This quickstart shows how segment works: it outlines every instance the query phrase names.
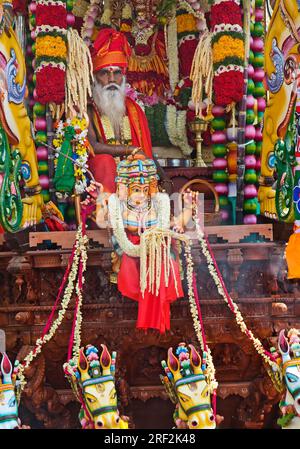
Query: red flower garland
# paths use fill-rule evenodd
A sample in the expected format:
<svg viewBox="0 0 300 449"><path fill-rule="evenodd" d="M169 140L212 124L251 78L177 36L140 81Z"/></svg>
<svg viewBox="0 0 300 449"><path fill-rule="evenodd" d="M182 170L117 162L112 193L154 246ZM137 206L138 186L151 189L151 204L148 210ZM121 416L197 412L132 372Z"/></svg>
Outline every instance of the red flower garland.
<svg viewBox="0 0 300 449"><path fill-rule="evenodd" d="M36 79L36 97L37 101L43 104L52 102L58 104L63 103L65 98L65 78L66 58L61 55L64 53L57 49L55 39L49 40L50 36L55 36L63 38L64 34L58 29L66 30L67 26L67 13L66 4L61 4L64 0L58 1L52 0L47 5L37 0L36 13L36 27L44 27L39 31L42 33L46 30L50 35L42 34L37 43L36 52L40 44L48 39L51 43L51 47L53 58L46 55L39 55L38 64L35 69ZM39 37L38 31L35 37ZM53 27L59 27L55 30Z"/></svg>
<svg viewBox="0 0 300 449"><path fill-rule="evenodd" d="M231 71L229 72L225 72L221 74L213 79L213 87L215 98L215 104L225 106L233 102L237 103L241 100L241 96L243 91L244 81L244 77L242 72L236 71Z"/></svg>
<svg viewBox="0 0 300 449"><path fill-rule="evenodd" d="M233 1L231 2L224 2L217 4L212 7L211 22L211 28L213 29L216 25L225 24L230 24L234 25L235 24L243 26L240 6Z"/></svg>
<svg viewBox="0 0 300 449"><path fill-rule="evenodd" d="M43 104L47 103L51 101L57 104L61 103L64 98L65 94L65 72L57 67L46 66L39 70L36 74L36 85L38 88L38 94L39 102Z"/></svg>
<svg viewBox="0 0 300 449"><path fill-rule="evenodd" d="M44 5L38 3L36 11L36 25L39 26L44 25L57 26L61 28L66 28L67 26L66 12L66 8L62 6L58 5Z"/></svg>

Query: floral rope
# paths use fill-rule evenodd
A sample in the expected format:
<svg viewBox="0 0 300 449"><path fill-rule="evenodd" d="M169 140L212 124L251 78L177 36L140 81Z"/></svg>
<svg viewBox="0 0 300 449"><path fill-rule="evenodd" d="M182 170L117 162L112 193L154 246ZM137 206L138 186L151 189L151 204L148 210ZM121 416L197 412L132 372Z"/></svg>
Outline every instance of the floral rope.
<svg viewBox="0 0 300 449"><path fill-rule="evenodd" d="M74 289L74 283L78 274L78 269L81 264L82 268L82 273L86 265L86 248L88 240L87 236L82 234L82 228L80 224L76 236L76 241L74 245L73 251L70 257L67 272L69 271L68 282L61 304L61 308L55 321L51 324L57 305L57 300L56 302L44 330L42 337L36 340L35 348L26 356L22 362L17 365L16 371L20 384L21 393L26 385L26 379L24 373L25 369L29 367L31 363L41 352L44 345L52 339L62 322L73 295ZM78 344L80 344L80 328L82 319L80 311L80 307L82 302L82 297L80 289L83 283L77 281L78 286L77 293L78 297L77 312L77 321L74 334L75 338L74 354L78 352ZM63 281L63 285L67 276L65 275ZM58 293L61 294L61 288Z"/></svg>
<svg viewBox="0 0 300 449"><path fill-rule="evenodd" d="M258 353L264 360L269 365L276 370L277 366L274 357L269 352L264 349L260 340L253 335L252 331L247 328L238 306L234 302L228 293L215 259L208 240L204 235L197 218L197 208L194 204L194 213L195 211L194 219L196 227L197 237L201 246L202 252L206 259L209 272L213 279L219 293L235 316L236 321L243 333L252 341L253 345Z"/></svg>
<svg viewBox="0 0 300 449"><path fill-rule="evenodd" d="M206 372L207 380L211 394L215 391L218 385L218 384L215 378L215 369L210 349L209 348L206 343L203 330L203 326L201 326L201 319L200 309L197 305L195 297L195 294L193 282L194 275L193 268L193 262L191 252L191 245L189 240L185 240L185 256L187 267L188 296L189 298L190 310L193 322L193 326L202 351L206 353L207 361L207 368Z"/></svg>

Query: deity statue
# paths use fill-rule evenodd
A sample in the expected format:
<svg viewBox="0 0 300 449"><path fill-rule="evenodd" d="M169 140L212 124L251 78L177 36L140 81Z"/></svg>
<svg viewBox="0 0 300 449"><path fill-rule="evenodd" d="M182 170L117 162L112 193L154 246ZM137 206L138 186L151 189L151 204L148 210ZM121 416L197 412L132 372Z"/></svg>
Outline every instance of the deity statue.
<svg viewBox="0 0 300 449"><path fill-rule="evenodd" d="M113 230L115 247L114 258L114 267L118 266L117 282L119 291L125 296L139 302L138 311L137 327L143 329L151 328L156 329L163 333L170 328L170 304L177 299L184 296L181 283L180 268L177 248L172 238L171 228L181 232L192 216L192 207L190 203L179 216L171 219L170 208L170 199L168 194L159 192L157 171L154 161L142 155L136 154L120 162L117 169L116 183L117 187L115 194L108 195L103 192L97 197L96 220L99 227L111 226Z"/></svg>

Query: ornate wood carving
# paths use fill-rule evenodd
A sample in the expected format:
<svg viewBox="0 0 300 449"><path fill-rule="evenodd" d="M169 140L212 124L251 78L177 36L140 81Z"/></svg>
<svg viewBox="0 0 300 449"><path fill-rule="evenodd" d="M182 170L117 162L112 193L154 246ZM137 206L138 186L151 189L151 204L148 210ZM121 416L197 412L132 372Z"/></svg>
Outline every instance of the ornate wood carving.
<svg viewBox="0 0 300 449"><path fill-rule="evenodd" d="M165 358L169 347L174 347L181 341L190 342L198 346L193 329L187 298L178 300L171 305L171 330L164 335L151 331L146 332L135 329L137 302L122 297L117 290L116 285L109 282L110 264L110 248L99 247L90 249L84 296L82 340L84 344L107 344L110 350L117 350L117 384L121 413L136 419L137 403L146 403L145 412L151 413L151 407L157 407L157 401L165 401L161 410L167 410L166 395L159 378L161 372L160 361ZM276 427L274 413L278 399L268 384L268 378L262 369L261 360L238 327L229 309L217 292L198 247L194 245L193 252L197 268L198 288L206 336L212 350L220 386L218 392L218 405L225 418L223 426L260 428L265 426ZM234 294L248 326L261 339L266 347L272 345L272 336L284 327L297 326L300 313L299 284L286 281L284 272L286 268L282 260L283 246L272 241L258 244L247 242L233 243L219 242L216 237L212 247L229 291ZM71 250L44 250L25 251L22 255L12 252L0 252L0 327L6 331L7 350L11 358L22 357L40 336L55 299ZM71 307L59 331L30 369L28 386L23 396L22 406L28 419L36 419L33 423L46 428L70 428L79 427L77 416L79 407L63 374L62 365L66 361L68 341L74 312ZM162 414L159 418L162 426L167 427L171 421L171 414L167 417ZM286 306L285 310L279 308L275 314L272 305L282 303Z"/></svg>

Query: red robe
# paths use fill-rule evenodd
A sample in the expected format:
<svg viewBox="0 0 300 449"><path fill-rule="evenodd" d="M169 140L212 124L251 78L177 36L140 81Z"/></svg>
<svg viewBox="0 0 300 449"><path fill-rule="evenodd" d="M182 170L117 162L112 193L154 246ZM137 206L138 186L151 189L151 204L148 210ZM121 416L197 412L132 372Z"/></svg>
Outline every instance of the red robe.
<svg viewBox="0 0 300 449"><path fill-rule="evenodd" d="M172 260L175 278L173 277L172 269L170 271L169 284L167 288L165 285L164 270L162 266L159 293L157 297L146 289L143 298L140 288L140 262L139 258L130 257L124 253L122 256L120 270L118 274L118 288L122 295L132 299L138 301L138 315L136 327L142 329L146 329L150 328L159 330L160 333L164 333L165 331L170 329L170 304L180 297L184 297L180 276L178 258ZM140 236L127 233L128 239L135 244L140 244ZM175 285L175 279L177 283L177 292Z"/></svg>
<svg viewBox="0 0 300 449"><path fill-rule="evenodd" d="M126 97L126 112L129 118L131 130L132 146L141 147L146 155L150 158L152 158L152 148L151 139L147 119L143 111L138 104L128 97ZM102 184L106 192L114 193L116 190L115 182L116 172L116 164L113 156L106 154L98 154L96 155L90 155L89 162L89 168L93 174L96 180ZM99 115L95 107L94 106L93 114L94 120L94 124L98 139L103 143L107 143Z"/></svg>

